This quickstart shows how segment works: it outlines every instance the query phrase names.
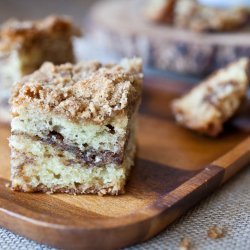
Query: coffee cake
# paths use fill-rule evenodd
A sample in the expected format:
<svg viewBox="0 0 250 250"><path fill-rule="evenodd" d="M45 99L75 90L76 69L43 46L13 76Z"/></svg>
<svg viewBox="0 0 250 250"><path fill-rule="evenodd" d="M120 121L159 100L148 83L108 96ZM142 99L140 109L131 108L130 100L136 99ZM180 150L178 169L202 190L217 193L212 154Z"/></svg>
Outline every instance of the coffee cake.
<svg viewBox="0 0 250 250"><path fill-rule="evenodd" d="M250 63L248 58L243 58L229 65L225 68L219 70L201 83L181 98L174 101L172 107L176 120L182 125L190 129L212 136L217 136L223 129L223 123L233 116L239 107L242 101L246 95L249 82Z"/></svg>
<svg viewBox="0 0 250 250"><path fill-rule="evenodd" d="M43 62L48 61L58 64L69 62L74 62L74 56L72 42L72 36L80 36L80 31L75 27L70 19L66 17L51 16L41 20L29 21L19 21L15 19L12 19L3 24L0 31L0 86L1 90L0 95L0 116L1 120L8 121L9 119L8 100L10 96L10 90L14 82L18 80L23 76L31 73L40 67Z"/></svg>
<svg viewBox="0 0 250 250"><path fill-rule="evenodd" d="M12 115L10 144L11 150L11 170L12 188L19 191L30 192L62 192L74 194L88 194L86 193L116 195L124 192L124 187L132 165L134 161L135 149L135 125L136 115L141 97L141 86L143 77L140 58L122 60L120 64L115 65L111 64L104 65L98 62L84 62L74 65L69 63L58 66L46 62L39 70L28 76L15 85L11 99Z"/></svg>

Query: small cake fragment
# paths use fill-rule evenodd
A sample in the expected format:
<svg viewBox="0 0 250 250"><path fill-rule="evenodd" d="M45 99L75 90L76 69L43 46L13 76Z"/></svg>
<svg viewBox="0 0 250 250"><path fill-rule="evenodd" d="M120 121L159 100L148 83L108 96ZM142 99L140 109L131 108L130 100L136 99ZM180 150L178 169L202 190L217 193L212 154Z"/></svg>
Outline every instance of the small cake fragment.
<svg viewBox="0 0 250 250"><path fill-rule="evenodd" d="M186 237L183 237L180 242L179 249L182 250L190 250L192 247L191 241Z"/></svg>
<svg viewBox="0 0 250 250"><path fill-rule="evenodd" d="M38 69L45 61L49 61L58 64L69 62L74 63L74 55L72 41L72 37L80 35L80 30L74 26L71 20L67 17L50 16L44 19L31 21L21 21L14 19L9 20L1 26L0 33L0 86L1 90L0 95L0 120L8 122L10 118L9 111L8 100L10 96L11 88L14 82L19 80L23 76L31 73Z"/></svg>
<svg viewBox="0 0 250 250"><path fill-rule="evenodd" d="M12 115L10 144L11 150L11 171L12 189L25 192L46 192L53 193L58 192L74 194L83 194L116 195L124 192L124 187L134 161L135 151L135 124L137 112L140 103L142 82L143 78L141 60L135 57L134 59L123 59L120 64L112 64L104 65L98 62L87 61L73 65L69 63L56 66L51 63L45 63L39 70L28 76L24 77L22 81L16 84L14 88L11 101L12 109Z"/></svg>
<svg viewBox="0 0 250 250"><path fill-rule="evenodd" d="M178 123L179 123L185 127L210 136L217 136L223 129L223 124L236 113L246 95L249 82L250 63L248 58L243 58L217 71L197 86L192 89L189 93L178 99L173 101L172 106L173 112Z"/></svg>
<svg viewBox="0 0 250 250"><path fill-rule="evenodd" d="M214 239L222 238L224 237L226 233L225 229L216 225L214 225L208 229L207 234L209 238Z"/></svg>

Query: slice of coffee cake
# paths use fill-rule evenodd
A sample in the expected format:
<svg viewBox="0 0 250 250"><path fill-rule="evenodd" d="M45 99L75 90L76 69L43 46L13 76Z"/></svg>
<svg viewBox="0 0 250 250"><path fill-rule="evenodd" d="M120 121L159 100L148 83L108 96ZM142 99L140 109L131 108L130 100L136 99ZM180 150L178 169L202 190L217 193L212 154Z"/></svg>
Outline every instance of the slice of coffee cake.
<svg viewBox="0 0 250 250"><path fill-rule="evenodd" d="M0 101L0 119L5 121L9 120L8 100L10 96L10 90L14 82L20 80L21 77L32 72L40 67L44 61L49 61L58 64L69 62L74 62L74 56L72 42L72 37L80 35L80 31L75 27L70 19L65 17L51 16L41 20L31 21L20 21L13 19L8 21L2 25L0 32Z"/></svg>
<svg viewBox="0 0 250 250"><path fill-rule="evenodd" d="M82 194L91 193L116 195L124 192L125 183L134 161L135 149L135 124L136 116L141 97L141 86L143 78L140 59L124 59L119 65L103 65L97 62L83 62L76 65L66 64L55 66L50 63L46 63L36 72L24 78L21 82L16 84L14 88L11 101L12 107L12 133L10 138L11 156L11 176L13 189L26 192L62 192L74 194Z"/></svg>
<svg viewBox="0 0 250 250"><path fill-rule="evenodd" d="M172 107L177 121L181 124L186 127L211 136L216 136L222 131L224 122L234 115L246 95L249 82L250 62L248 58L243 58L229 65L225 68L219 70L199 85L195 87L187 94L181 98L174 101Z"/></svg>

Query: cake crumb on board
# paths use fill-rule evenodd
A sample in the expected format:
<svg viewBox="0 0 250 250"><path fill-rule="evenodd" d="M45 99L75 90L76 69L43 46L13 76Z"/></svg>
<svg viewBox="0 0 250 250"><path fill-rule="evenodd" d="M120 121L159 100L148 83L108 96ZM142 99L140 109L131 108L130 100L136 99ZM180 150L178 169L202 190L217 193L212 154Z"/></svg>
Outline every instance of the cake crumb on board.
<svg viewBox="0 0 250 250"><path fill-rule="evenodd" d="M191 242L187 237L183 237L180 242L179 249L182 250L190 250L192 246Z"/></svg>
<svg viewBox="0 0 250 250"><path fill-rule="evenodd" d="M224 228L214 225L215 226L210 227L207 232L207 236L212 239L214 239L223 238L225 236L225 232L226 233Z"/></svg>

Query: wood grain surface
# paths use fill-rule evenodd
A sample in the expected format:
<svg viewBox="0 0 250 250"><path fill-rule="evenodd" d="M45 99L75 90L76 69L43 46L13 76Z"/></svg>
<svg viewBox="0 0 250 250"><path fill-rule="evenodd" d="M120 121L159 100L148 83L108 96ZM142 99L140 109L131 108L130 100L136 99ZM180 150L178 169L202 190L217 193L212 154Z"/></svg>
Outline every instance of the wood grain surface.
<svg viewBox="0 0 250 250"><path fill-rule="evenodd" d="M169 108L170 101L188 90L192 85L177 82L173 82L153 77L147 77L145 84L137 132L138 144L138 150L136 164L127 186L127 194L116 197L100 197L92 195L74 196L63 194L54 195L21 193L11 191L8 186L10 173L9 168L9 151L7 139L11 133L8 126L0 125L0 226L39 242L65 249L117 249L144 241L154 236L198 202L212 192L249 162L250 158L249 150L250 146L249 131L250 117L247 113L250 101L247 101L238 116L226 125L224 133L216 139L202 136L176 125Z"/></svg>
<svg viewBox="0 0 250 250"><path fill-rule="evenodd" d="M183 73L196 74L207 74L218 68L223 66L232 61L243 56L250 56L250 43L249 45L250 34L249 30L241 30L236 32L220 33L197 33L187 30L179 29L170 26L151 23L145 17L143 11L145 4L145 0L129 0L125 1L119 0L100 1L94 6L90 14L90 21L91 25L89 31L95 42L99 41L98 45L103 47L122 56L132 56L137 55L141 56L148 65L165 70L170 70Z"/></svg>

